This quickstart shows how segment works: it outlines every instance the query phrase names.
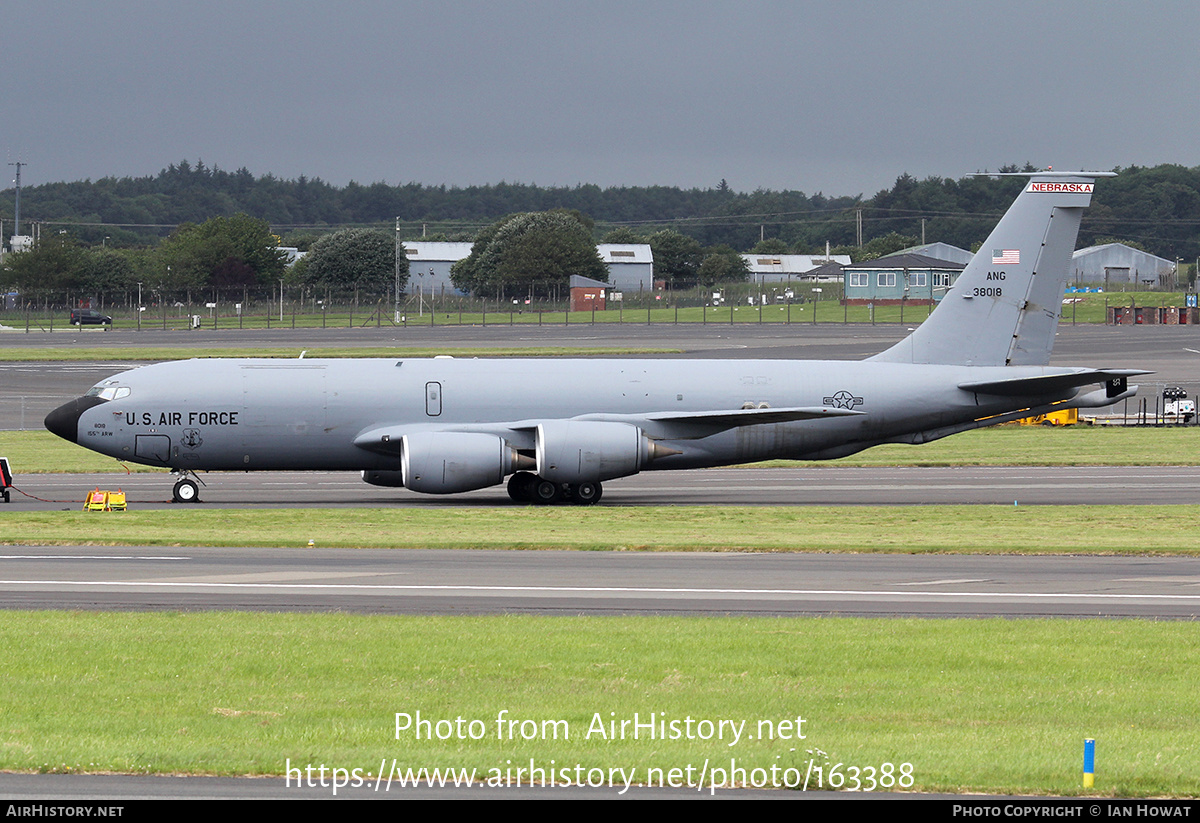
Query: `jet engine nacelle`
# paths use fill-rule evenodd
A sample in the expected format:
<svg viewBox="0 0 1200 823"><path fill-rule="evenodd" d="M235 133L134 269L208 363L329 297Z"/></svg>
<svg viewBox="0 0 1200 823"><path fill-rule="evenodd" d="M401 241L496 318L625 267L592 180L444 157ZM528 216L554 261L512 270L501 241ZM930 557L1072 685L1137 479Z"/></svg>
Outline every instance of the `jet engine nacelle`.
<svg viewBox="0 0 1200 823"><path fill-rule="evenodd" d="M434 431L407 434L402 437L401 456L401 484L412 491L433 494L447 494L473 490L499 484L507 474L511 474L519 460L519 456L506 441L497 436L483 433ZM395 474L392 472L380 472L376 474Z"/></svg>
<svg viewBox="0 0 1200 823"><path fill-rule="evenodd" d="M402 471L388 471L364 470L361 474L363 482L373 485L387 487L404 487Z"/></svg>
<svg viewBox="0 0 1200 823"><path fill-rule="evenodd" d="M635 426L619 422L558 420L541 423L537 427L536 450L537 475L546 480L571 484L602 481L636 474L656 456L655 445Z"/></svg>

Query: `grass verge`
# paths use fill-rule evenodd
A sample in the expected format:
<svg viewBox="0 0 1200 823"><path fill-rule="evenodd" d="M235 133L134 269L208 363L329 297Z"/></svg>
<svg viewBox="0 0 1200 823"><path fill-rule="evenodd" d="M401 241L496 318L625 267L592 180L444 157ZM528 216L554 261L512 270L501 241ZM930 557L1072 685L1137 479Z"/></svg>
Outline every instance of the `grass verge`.
<svg viewBox="0 0 1200 823"><path fill-rule="evenodd" d="M606 356L681 353L679 348L619 347L564 347L542 346L518 347L373 347L369 346L304 348L298 346L257 348L240 346L222 347L138 347L131 346L51 348L23 347L0 348L0 362L70 362L81 361L122 362L134 361L139 362L177 360L191 358L229 358L252 357L295 359L304 351L307 358L414 358L444 355L459 357L545 357Z"/></svg>
<svg viewBox="0 0 1200 823"><path fill-rule="evenodd" d="M127 469L134 472L166 472L167 470L132 463L124 464L117 462L114 458L91 451L64 440L46 431L0 431L0 456L8 457L17 487L21 485L20 476L27 474L62 473L111 473L124 475Z"/></svg>
<svg viewBox="0 0 1200 823"><path fill-rule="evenodd" d="M824 466L1061 466L1200 465L1200 427L1096 427L1078 426L1066 428L1003 426L968 432L920 446L890 445L876 447L854 456L832 461L773 461L758 465L819 467ZM96 454L43 431L0 431L0 454L9 458L15 472L28 474L54 472L125 472L125 468L112 458ZM160 471L135 464L126 464L131 471Z"/></svg>
<svg viewBox="0 0 1200 823"><path fill-rule="evenodd" d="M948 466L1143 466L1200 465L1200 427L1077 426L1061 427L1023 426L1010 424L966 432L919 446L892 444L875 447L847 458L822 462L773 461L765 465L857 466L871 467L894 466L932 467Z"/></svg>
<svg viewBox="0 0 1200 823"><path fill-rule="evenodd" d="M475 769L478 780L532 763L548 771L622 768L643 784L651 768L693 770L739 767L793 780L806 772L810 749L820 749L817 765L880 769L910 763L914 791L1079 795L1082 739L1098 740L1098 796L1200 795L1200 716L1194 710L1194 673L1200 661L1200 625L1135 621L790 619L462 617L452 618L220 613L150 614L6 612L0 620L3 689L0 770L283 775L286 766L324 765L372 775L384 767ZM633 719L678 722L675 739L619 736L620 722ZM697 739L703 721L744 723L740 739ZM395 729L397 712L430 721L434 739ZM617 739L595 731L616 720ZM496 730L502 712L517 725Z"/></svg>
<svg viewBox="0 0 1200 823"><path fill-rule="evenodd" d="M804 303L753 306L742 304L748 290L759 291L753 284L729 292L726 306L674 306L675 299L685 304L707 299L707 295L666 295L664 300L628 295L629 300L610 304L613 308L592 312L568 312L563 309L494 307L485 312L479 303L451 300L449 306L423 311L410 305L401 310L405 319L395 328L446 326L551 326L605 324L697 324L724 325L765 324L920 323L930 314L930 306L920 302L929 295L914 294L906 305L842 305L838 288L821 293L823 299L813 302L816 293L793 283ZM142 316L141 327L150 330L188 331L193 313L201 313L203 328L224 330L251 329L392 327L386 307L381 314L364 305L352 314L345 305L324 313L288 308L281 320L276 303L272 310L260 303L241 317L227 313L233 306L222 302L215 318L208 308L195 305L170 312L167 316L149 311ZM1108 307L1185 306L1185 294L1180 292L1109 292L1097 293L1066 293L1061 308L1062 324L1105 324ZM0 311L0 325L17 330L104 334L102 327L75 328L68 325L66 313L50 316L42 312ZM139 326L135 312L111 308L117 328L127 332ZM767 284L766 288L778 301L784 284Z"/></svg>
<svg viewBox="0 0 1200 823"><path fill-rule="evenodd" d="M998 554L1200 554L1200 515L1185 506L1014 506L710 507L666 506L662 507L407 509L180 509L99 514L77 511L5 512L0 544L294 547L301 552L311 539L320 547L375 548L457 548L503 550L731 551L772 551Z"/></svg>

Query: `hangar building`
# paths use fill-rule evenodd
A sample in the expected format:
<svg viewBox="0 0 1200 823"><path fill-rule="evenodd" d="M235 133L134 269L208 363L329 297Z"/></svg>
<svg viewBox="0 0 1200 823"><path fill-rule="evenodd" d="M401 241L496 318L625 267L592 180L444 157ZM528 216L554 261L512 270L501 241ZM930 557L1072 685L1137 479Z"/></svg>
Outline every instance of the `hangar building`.
<svg viewBox="0 0 1200 823"><path fill-rule="evenodd" d="M454 263L469 256L473 244L469 242L440 242L404 241L403 246L409 261L409 277L406 292L413 295L420 290L424 295L464 294L456 289L450 279L450 269Z"/></svg>
<svg viewBox="0 0 1200 823"><path fill-rule="evenodd" d="M654 287L653 268L653 256L649 244L599 244L596 249L608 269L608 280L612 288L624 292L652 291Z"/></svg>
<svg viewBox="0 0 1200 823"><path fill-rule="evenodd" d="M420 289L425 295L464 294L455 288L450 278L450 270L454 263L469 256L473 245L469 242L430 242L405 240L403 244L410 266L407 292L414 295ZM596 247L608 270L609 282L613 288L630 292L653 290L653 258L649 244L601 244Z"/></svg>
<svg viewBox="0 0 1200 823"><path fill-rule="evenodd" d="M1154 289L1160 288L1172 289L1176 287L1176 262L1118 243L1109 243L1074 251L1070 283L1094 285L1110 290Z"/></svg>
<svg viewBox="0 0 1200 823"><path fill-rule="evenodd" d="M824 271L829 264L848 265L852 262L849 255L774 254L746 253L741 255L747 261L751 280L757 283L789 283L793 281L821 281L822 277L818 270ZM840 276L834 276L830 282L840 281Z"/></svg>

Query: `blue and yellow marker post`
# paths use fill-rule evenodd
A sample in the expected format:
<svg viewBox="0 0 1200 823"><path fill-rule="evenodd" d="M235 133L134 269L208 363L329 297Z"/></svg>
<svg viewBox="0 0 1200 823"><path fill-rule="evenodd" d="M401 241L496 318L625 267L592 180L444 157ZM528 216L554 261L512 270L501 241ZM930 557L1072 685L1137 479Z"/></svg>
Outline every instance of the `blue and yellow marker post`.
<svg viewBox="0 0 1200 823"><path fill-rule="evenodd" d="M1094 787L1095 761L1095 743L1094 739L1085 739L1084 743L1083 788L1090 788Z"/></svg>

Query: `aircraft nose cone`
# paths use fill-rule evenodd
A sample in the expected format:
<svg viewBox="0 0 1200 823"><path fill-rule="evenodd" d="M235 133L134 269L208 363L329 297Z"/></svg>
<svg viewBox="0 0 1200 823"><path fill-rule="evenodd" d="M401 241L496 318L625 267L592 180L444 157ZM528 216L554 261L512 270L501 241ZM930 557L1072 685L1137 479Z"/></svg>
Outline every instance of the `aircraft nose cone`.
<svg viewBox="0 0 1200 823"><path fill-rule="evenodd" d="M80 416L87 410L105 401L97 397L84 396L75 399L51 411L44 420L45 427L51 432L64 439L74 443L78 438L78 427Z"/></svg>

